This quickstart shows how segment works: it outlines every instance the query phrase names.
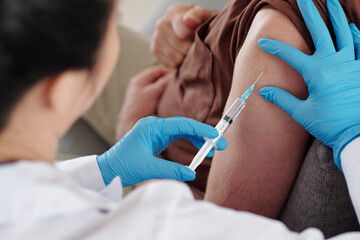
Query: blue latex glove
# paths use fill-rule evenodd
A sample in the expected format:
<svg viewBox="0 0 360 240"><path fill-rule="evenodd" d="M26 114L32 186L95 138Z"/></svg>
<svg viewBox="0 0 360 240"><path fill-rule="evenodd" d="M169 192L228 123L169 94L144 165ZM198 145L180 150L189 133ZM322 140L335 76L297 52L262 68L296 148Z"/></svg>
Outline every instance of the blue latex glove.
<svg viewBox="0 0 360 240"><path fill-rule="evenodd" d="M102 155L97 157L97 161L104 181L107 186L116 176L120 176L124 187L129 186L151 179L172 179L182 181L190 181L195 179L195 173L187 167L177 163L155 157L164 150L174 141L178 139L185 139L191 141L197 148L201 148L205 141L202 137L212 138L216 138L218 134L217 130L210 126L191 119L181 117L165 118L148 117L138 121L134 128L130 131L114 146L108 151ZM227 145L223 137L218 140L217 150L224 150ZM209 153L208 157L212 157L214 153L214 149Z"/></svg>
<svg viewBox="0 0 360 240"><path fill-rule="evenodd" d="M292 66L296 70L301 73L308 87L309 97L305 100L301 100L281 89L273 87L261 88L260 93L264 98L280 107L314 136L333 149L335 162L341 171L340 153L347 144L360 135L360 63L359 59L360 55L359 31L354 24L350 24L350 29L340 3L336 0L326 0L327 8L330 15L337 43L335 47L329 32L312 1L308 0L298 0L298 4L316 47L316 51L311 57L288 45L275 40L265 39L260 39L259 44L262 49L271 54L278 56Z"/></svg>

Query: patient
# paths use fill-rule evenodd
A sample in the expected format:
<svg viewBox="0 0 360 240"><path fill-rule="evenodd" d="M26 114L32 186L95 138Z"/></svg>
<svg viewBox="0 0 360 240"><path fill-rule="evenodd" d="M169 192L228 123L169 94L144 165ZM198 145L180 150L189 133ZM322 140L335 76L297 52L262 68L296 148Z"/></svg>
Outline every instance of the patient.
<svg viewBox="0 0 360 240"><path fill-rule="evenodd" d="M295 0L231 0L217 16L206 21L197 31L191 47L185 51L186 57L169 58L173 63L167 65L172 67L177 66L176 72L172 72L162 78L162 82L169 82L156 107L155 113L160 117L185 116L213 125L219 121L224 110L252 84L264 69L266 70L244 110L225 135L228 143L227 151L216 153L213 159L207 159L197 170L197 179L189 184L197 198L204 198L222 206L249 211L269 217L275 218L279 215L310 144L310 135L286 114L261 98L256 92L262 87L269 85L281 87L300 98L307 98L307 89L300 75L283 61L260 50L257 44L258 39L264 37L280 40L310 54L313 50L311 38L302 19ZM165 153L166 158L188 166L197 150L185 141L177 141ZM360 6L355 0L341 1L350 21L358 23ZM138 112L132 120L129 116L119 126L119 136L143 115ZM329 23L324 0L315 0L316 4L326 22ZM160 60L166 63L165 58L158 56ZM123 112L127 112L125 103Z"/></svg>

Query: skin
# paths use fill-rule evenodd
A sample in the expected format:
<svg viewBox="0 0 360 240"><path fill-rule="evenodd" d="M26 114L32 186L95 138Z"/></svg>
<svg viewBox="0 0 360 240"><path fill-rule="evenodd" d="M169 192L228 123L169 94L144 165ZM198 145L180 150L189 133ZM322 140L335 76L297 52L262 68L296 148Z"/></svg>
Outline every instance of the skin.
<svg viewBox="0 0 360 240"><path fill-rule="evenodd" d="M73 123L89 108L101 91L109 78L117 60L120 45L117 32L117 26L116 19L118 2L116 2L114 9L109 21L106 34L98 51L98 58L94 68L90 71L86 69L69 69L53 77L44 78L31 88L27 92L20 100L13 110L5 127L0 134L0 162L4 162L15 161L24 159L29 160L44 161L52 164L54 160L59 138L64 135Z"/></svg>
<svg viewBox="0 0 360 240"><path fill-rule="evenodd" d="M121 112L118 117L118 121L116 129L116 141L120 140L128 131L130 131L137 121L144 117L155 115L156 108L161 96L165 89L170 79L165 76L173 70L159 66L155 66L145 70L132 78L129 83L128 87L126 91L125 97Z"/></svg>
<svg viewBox="0 0 360 240"><path fill-rule="evenodd" d="M156 29L154 33L151 45L151 51L165 66L173 68L177 67L182 62L194 40L195 30L203 23L216 14L217 13L198 5L192 4L177 4L170 7L167 11L164 17L163 17L157 21Z"/></svg>
<svg viewBox="0 0 360 240"><path fill-rule="evenodd" d="M307 88L300 74L293 69L283 61L261 50L257 43L259 39L265 37L282 41L291 45L310 55L310 50L302 37L290 20L284 14L272 9L262 9L255 18L243 46L236 59L232 88L225 109L229 108L233 101L238 97L251 85L264 69L266 70L249 99L245 108L233 124L230 131L225 134L228 144L227 150L215 154L209 176L205 199L219 205L239 210L243 210L273 218L278 216L294 181L307 149L309 141L309 134L289 116L275 106L264 100L258 93L259 89L268 85L280 87L302 99L307 98Z"/></svg>

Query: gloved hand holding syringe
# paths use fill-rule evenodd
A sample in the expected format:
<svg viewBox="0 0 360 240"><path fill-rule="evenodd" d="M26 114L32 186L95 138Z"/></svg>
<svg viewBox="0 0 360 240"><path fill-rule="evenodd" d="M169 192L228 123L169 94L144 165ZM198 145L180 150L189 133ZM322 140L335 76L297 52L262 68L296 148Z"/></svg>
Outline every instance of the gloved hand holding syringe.
<svg viewBox="0 0 360 240"><path fill-rule="evenodd" d="M190 169L194 171L202 162L211 150L212 148L216 147L217 142L223 135L245 106L248 98L252 92L256 83L261 77L265 71L265 69L257 79L246 91L240 98L237 98L230 108L215 127L219 134L215 139L207 139L205 143L199 151L195 156L189 166Z"/></svg>

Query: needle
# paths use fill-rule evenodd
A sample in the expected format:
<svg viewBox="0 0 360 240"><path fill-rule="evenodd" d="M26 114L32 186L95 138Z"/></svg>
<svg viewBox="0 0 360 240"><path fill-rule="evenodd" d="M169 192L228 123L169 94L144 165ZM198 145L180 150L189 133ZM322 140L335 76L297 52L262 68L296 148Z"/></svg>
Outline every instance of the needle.
<svg viewBox="0 0 360 240"><path fill-rule="evenodd" d="M259 81L263 74L266 70L266 69L262 71L264 72L262 72L254 83L253 86Z"/></svg>

